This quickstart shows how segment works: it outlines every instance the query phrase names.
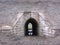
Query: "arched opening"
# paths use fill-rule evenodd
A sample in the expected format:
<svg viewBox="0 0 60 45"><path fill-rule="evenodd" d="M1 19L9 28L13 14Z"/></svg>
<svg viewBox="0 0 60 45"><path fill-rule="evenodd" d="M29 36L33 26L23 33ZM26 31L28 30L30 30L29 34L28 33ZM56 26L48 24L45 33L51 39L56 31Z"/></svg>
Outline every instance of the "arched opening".
<svg viewBox="0 0 60 45"><path fill-rule="evenodd" d="M31 18L27 20L25 24L25 36L37 36L38 34L38 24L36 20L32 18Z"/></svg>

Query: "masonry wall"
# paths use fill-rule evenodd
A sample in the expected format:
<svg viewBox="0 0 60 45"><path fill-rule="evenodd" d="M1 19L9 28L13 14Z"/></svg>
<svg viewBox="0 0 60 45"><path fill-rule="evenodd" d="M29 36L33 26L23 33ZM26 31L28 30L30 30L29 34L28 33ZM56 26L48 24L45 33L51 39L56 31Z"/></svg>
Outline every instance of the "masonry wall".
<svg viewBox="0 0 60 45"><path fill-rule="evenodd" d="M60 35L59 30L60 30L60 0L35 0L35 1L31 1L31 0L30 1L29 0L27 1L27 0L24 0L24 1L22 0L22 1L19 0L13 0L13 1L12 0L0 0L0 28L5 25L11 26L13 28L13 25L17 18L18 13L20 13L20 12L22 13L27 10L27 11L30 11L33 12L34 11L35 12L41 13L39 15L41 15L41 14L45 16L47 22L47 21L52 25L50 25L51 28L50 29L54 30L55 29L56 32L55 32L55 34L57 33L58 34ZM21 28L24 27L24 23L25 23L26 20L29 18L30 18L30 16L27 15L30 15L30 14L26 14L27 17L27 19L24 20L25 16L22 16L21 19L19 19L18 23L15 25L14 31L18 31L13 33L17 33L18 36L21 33L21 35L25 35L22 32L24 32L24 31L22 31L22 30L24 30L24 28ZM35 19L37 16L36 16L36 13L33 14L31 13L31 17L33 17ZM42 30L39 30L42 35L42 32L41 32ZM36 19L38 22L40 19ZM42 24L40 22L38 23L40 25ZM20 29L21 29L21 32ZM40 17L38 16L38 17ZM23 23L23 22L25 22ZM21 25L23 25L21 26ZM40 29L42 29L40 28ZM21 2L22 2L22 3ZM25 15L25 14L24 14ZM38 15L38 14L37 14ZM40 27L40 26L39 27ZM17 28L16 28L17 27ZM19 32L20 31L20 32ZM18 33L17 32L18 32Z"/></svg>
<svg viewBox="0 0 60 45"><path fill-rule="evenodd" d="M49 37L47 36L51 37L55 37L55 34L58 34L54 32L56 31L57 32L56 30L52 30L48 24L48 22L44 20L43 21L43 17L41 17L41 15L37 12L31 12L27 11L29 12L24 12L17 22L14 28L13 29L14 32L12 32L20 36L25 36L25 24L28 19L32 18L36 20L38 24L38 36L44 36ZM45 19L46 18L44 18L44 19Z"/></svg>
<svg viewBox="0 0 60 45"><path fill-rule="evenodd" d="M27 20L31 18L35 19L38 23L38 27L39 25L39 15L38 14L33 12L34 13L28 12L24 12L22 16L18 21L15 27L17 27L13 29L16 31L14 31L17 35L24 36L25 36L25 32L24 34L25 28L25 24ZM39 30L39 26L38 29L38 31L40 34Z"/></svg>

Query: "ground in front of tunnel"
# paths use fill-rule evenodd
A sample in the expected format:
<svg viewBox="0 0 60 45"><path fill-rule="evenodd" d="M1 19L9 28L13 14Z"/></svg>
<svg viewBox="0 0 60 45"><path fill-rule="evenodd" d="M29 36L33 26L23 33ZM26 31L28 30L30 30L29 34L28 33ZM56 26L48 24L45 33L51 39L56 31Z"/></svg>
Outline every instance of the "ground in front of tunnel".
<svg viewBox="0 0 60 45"><path fill-rule="evenodd" d="M18 36L12 33L8 32L0 32L0 45L60 45L60 36L53 38L40 37L36 36Z"/></svg>

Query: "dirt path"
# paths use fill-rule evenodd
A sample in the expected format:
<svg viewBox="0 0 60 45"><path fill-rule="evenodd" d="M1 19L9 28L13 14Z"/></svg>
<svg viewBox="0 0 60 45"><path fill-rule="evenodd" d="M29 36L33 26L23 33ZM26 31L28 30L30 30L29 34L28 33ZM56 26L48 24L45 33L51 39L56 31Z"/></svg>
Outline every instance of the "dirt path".
<svg viewBox="0 0 60 45"><path fill-rule="evenodd" d="M59 41L60 43L60 38L59 40L60 36L52 39L50 37L49 39L42 37L35 37L29 36L31 37L26 36L28 37L14 35L15 34L5 33L0 33L0 45L60 45Z"/></svg>

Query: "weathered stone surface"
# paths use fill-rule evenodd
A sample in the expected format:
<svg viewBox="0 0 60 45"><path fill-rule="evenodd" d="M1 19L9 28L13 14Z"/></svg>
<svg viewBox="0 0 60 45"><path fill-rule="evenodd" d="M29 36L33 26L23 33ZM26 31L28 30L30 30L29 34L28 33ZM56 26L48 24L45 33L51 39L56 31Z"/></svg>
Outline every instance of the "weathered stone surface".
<svg viewBox="0 0 60 45"><path fill-rule="evenodd" d="M60 0L0 0L0 34L1 32L0 37L0 45L60 45L60 30L59 32L60 28ZM38 27L39 25L38 29L39 31L38 30L39 34L40 35L37 37L24 37L24 28L25 22L30 18L34 18L38 23ZM13 28L8 30L10 31L5 31L3 28L1 31L1 27L5 26L4 25L10 26ZM53 36L58 36L58 37L51 39L48 37L55 37ZM45 29L47 28L48 36L45 31L47 31ZM40 36L44 36L46 37L43 37L43 40ZM19 17L21 14L22 16L19 18ZM52 32L55 31L55 33ZM47 36L48 39L46 39Z"/></svg>

